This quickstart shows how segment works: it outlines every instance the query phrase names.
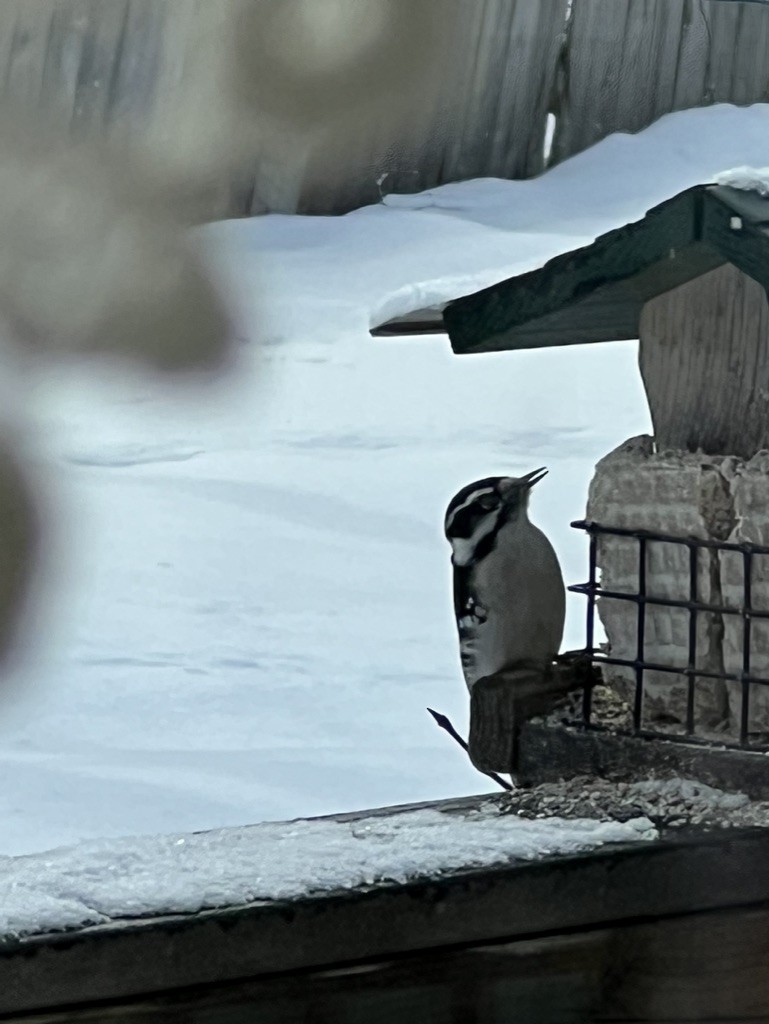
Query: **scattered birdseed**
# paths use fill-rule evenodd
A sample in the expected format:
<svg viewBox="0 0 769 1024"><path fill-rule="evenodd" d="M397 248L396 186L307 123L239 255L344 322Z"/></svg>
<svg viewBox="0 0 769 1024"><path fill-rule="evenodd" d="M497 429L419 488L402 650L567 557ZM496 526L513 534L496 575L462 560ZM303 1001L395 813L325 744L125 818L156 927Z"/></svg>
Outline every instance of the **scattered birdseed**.
<svg viewBox="0 0 769 1024"><path fill-rule="evenodd" d="M601 727L610 731L627 731L632 729L633 722L631 708L614 690L605 685L597 685L592 689L591 708L591 717L594 722L600 723ZM583 705L582 692L576 692L569 695L547 716L536 720L551 725L568 725L581 724L583 720Z"/></svg>
<svg viewBox="0 0 769 1024"><path fill-rule="evenodd" d="M706 827L740 827L769 826L769 801L752 801L743 793L724 792L697 781L678 777L653 778L632 782L614 782L582 776L568 780L543 784L527 789L519 788L500 796L500 807L503 813L513 813L525 818L557 817L626 822L635 818L646 817L658 828L677 828L694 825Z"/></svg>

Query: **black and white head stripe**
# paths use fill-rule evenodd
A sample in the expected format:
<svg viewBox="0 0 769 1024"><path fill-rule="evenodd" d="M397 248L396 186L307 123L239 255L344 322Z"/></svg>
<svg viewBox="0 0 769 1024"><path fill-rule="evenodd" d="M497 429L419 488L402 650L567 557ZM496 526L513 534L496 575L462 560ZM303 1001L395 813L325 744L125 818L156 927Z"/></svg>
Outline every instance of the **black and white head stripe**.
<svg viewBox="0 0 769 1024"><path fill-rule="evenodd" d="M467 485L454 496L447 509L444 526L446 535L451 544L453 553L452 560L455 566L468 566L476 563L487 555L494 547L498 532L518 507L525 507L529 489L547 472L539 468L521 478L503 477L489 477Z"/></svg>
<svg viewBox="0 0 769 1024"><path fill-rule="evenodd" d="M456 568L473 565L493 549L497 533L504 521L504 508L499 490L499 484L503 478L487 478L463 489L451 502L446 515L445 530L452 547L452 560Z"/></svg>
<svg viewBox="0 0 769 1024"><path fill-rule="evenodd" d="M499 477L490 477L470 484L460 490L452 499L447 509L445 519L445 531L447 538L458 537L468 537L472 532L475 520L481 511L489 511L495 499L499 499L498 485L505 478Z"/></svg>

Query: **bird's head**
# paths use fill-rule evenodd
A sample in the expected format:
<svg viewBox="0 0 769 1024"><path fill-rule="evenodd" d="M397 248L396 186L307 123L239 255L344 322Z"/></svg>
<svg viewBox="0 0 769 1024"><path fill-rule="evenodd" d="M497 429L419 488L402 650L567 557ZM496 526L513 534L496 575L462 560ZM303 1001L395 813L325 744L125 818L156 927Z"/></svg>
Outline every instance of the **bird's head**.
<svg viewBox="0 0 769 1024"><path fill-rule="evenodd" d="M548 473L545 468L540 468L520 477L490 477L471 483L460 490L449 503L446 513L444 527L453 552L452 560L455 566L467 566L477 562L494 547L496 536L502 526L519 518L525 518L531 488Z"/></svg>

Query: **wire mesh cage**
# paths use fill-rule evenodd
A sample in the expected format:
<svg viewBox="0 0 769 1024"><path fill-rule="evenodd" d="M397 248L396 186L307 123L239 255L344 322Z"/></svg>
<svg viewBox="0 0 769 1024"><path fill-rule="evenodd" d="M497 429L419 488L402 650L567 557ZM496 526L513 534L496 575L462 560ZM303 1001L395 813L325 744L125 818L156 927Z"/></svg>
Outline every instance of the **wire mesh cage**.
<svg viewBox="0 0 769 1024"><path fill-rule="evenodd" d="M769 556L769 546L681 536L609 526L582 520L570 524L589 536L589 581L569 587L570 591L587 597L585 655L607 676L614 666L627 683L625 691L629 708L626 728L617 730L640 736L722 747L769 751L769 729L754 728L759 703L769 708L769 669L765 677L754 670L756 662L769 664L769 601L766 608L757 607L754 567L759 559ZM604 586L598 579L602 545L621 542L629 547L625 558L635 558L635 586L627 590ZM673 616L678 616L682 634L678 657L666 660L649 655L649 616L655 617L656 626ZM678 596L665 596L650 578L650 555L662 545L677 547ZM718 728L697 721L698 690L709 685L730 689L729 709ZM683 685L680 713L666 721L646 715L650 676L660 694ZM596 645L597 612L605 621L607 608L617 601L623 604L621 612L625 639L618 652L608 629L609 644ZM705 573L715 558L719 566L728 558L732 583L726 598L719 588L708 588ZM592 729L606 728L595 709L592 689L584 688L578 725ZM731 628L732 652L729 665L705 649L703 624L711 637L706 643L712 648L712 633L719 632L720 642ZM724 622L739 625L739 634L729 626L724 630Z"/></svg>

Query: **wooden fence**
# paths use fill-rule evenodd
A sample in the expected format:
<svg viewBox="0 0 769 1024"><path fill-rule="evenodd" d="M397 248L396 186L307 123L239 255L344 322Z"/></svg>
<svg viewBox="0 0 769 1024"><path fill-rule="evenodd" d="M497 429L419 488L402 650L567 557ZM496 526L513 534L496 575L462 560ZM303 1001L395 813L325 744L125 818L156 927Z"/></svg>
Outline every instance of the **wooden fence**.
<svg viewBox="0 0 769 1024"><path fill-rule="evenodd" d="M384 191L413 191L475 176L530 177L616 131L638 131L666 112L720 102L744 104L769 100L769 3L743 0L455 0L452 25L430 87L419 91L400 120L350 125L343 120L308 135L263 125L257 155L245 163L233 153L207 216L237 215L267 211L340 212L378 199ZM0 11L0 87L7 96L44 108L78 133L134 133L155 127L180 112L194 71L204 66L238 0L5 0ZM394 0L405 5L428 0Z"/></svg>
<svg viewBox="0 0 769 1024"><path fill-rule="evenodd" d="M582 150L614 131L637 132L668 112L717 103L750 104L769 100L769 6L730 0L575 0L564 44L556 114L558 119L553 146L553 156L558 161Z"/></svg>

